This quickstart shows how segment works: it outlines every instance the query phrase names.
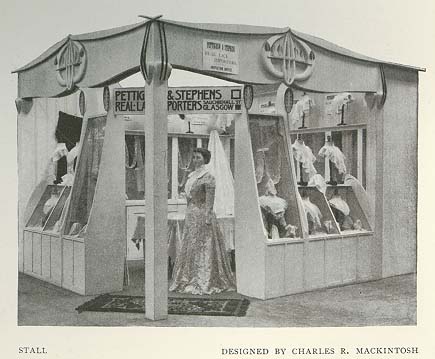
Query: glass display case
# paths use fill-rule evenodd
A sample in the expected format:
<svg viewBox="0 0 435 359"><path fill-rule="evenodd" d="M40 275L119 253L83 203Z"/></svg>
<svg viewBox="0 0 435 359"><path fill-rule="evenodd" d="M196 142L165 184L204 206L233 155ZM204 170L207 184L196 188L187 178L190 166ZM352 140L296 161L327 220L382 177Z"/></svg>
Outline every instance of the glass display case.
<svg viewBox="0 0 435 359"><path fill-rule="evenodd" d="M98 177L104 140L106 121L106 116L89 118L84 138L78 166L76 173L74 185L75 190L71 198L70 211L65 229L65 234L72 236L77 236L85 230L92 206Z"/></svg>
<svg viewBox="0 0 435 359"><path fill-rule="evenodd" d="M308 234L310 238L323 237L330 235L337 235L339 232L336 221L334 219L333 215L325 197L316 187L299 187L299 192L302 200L303 210L305 214L308 227Z"/></svg>
<svg viewBox="0 0 435 359"><path fill-rule="evenodd" d="M71 188L59 185L48 185L43 193L32 214L26 226L26 229L41 231L49 231L59 233L60 229L58 222L65 205L65 203L69 195Z"/></svg>
<svg viewBox="0 0 435 359"><path fill-rule="evenodd" d="M328 187L326 193L327 200L342 235L343 234L356 234L372 230L366 216L359 203L351 186L342 185L342 186Z"/></svg>
<svg viewBox="0 0 435 359"><path fill-rule="evenodd" d="M258 197L264 228L268 238L272 240L283 238L301 238L302 234L298 209L295 201L291 200L291 195L292 191L290 184L290 179L292 175L287 152L287 143L282 118L261 116L251 116L249 120L249 129L251 140L255 171L255 178L257 185Z"/></svg>
<svg viewBox="0 0 435 359"><path fill-rule="evenodd" d="M314 173L320 174L325 180L331 184L343 184L345 175L349 174L358 179L365 188L366 184L367 141L367 129L362 126L358 128L342 128L332 131L316 131L308 130L292 131L290 136L293 149L295 170L297 182L305 185L309 183L310 175L307 173L306 166L299 160L297 151L301 152L302 144L307 147L312 154L312 164L314 168Z"/></svg>
<svg viewBox="0 0 435 359"><path fill-rule="evenodd" d="M59 234L61 230L62 221L61 219L64 212L66 203L71 192L71 187L66 185L62 191L59 199L57 203L51 213L43 229L44 232L48 232L56 234Z"/></svg>

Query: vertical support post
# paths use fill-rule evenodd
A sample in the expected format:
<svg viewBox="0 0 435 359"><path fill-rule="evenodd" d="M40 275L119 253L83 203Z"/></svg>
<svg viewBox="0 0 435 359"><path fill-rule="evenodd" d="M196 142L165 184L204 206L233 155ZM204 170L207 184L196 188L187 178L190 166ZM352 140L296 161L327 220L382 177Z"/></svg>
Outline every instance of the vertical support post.
<svg viewBox="0 0 435 359"><path fill-rule="evenodd" d="M150 26L149 42L145 49L151 77L145 84L145 115L144 119L145 145L145 317L152 320L167 319L168 288L167 265L168 258L167 249L167 139L168 133L167 106L167 79L160 79L158 69L161 59L159 59L161 42L159 40L158 22L153 22Z"/></svg>
<svg viewBox="0 0 435 359"><path fill-rule="evenodd" d="M172 166L171 177L172 175L171 182L171 199L178 199L178 167L179 163L178 162L178 137L175 136L171 138L172 140Z"/></svg>
<svg viewBox="0 0 435 359"><path fill-rule="evenodd" d="M331 181L330 163L329 158L328 160L325 156L324 162L325 160L325 181L327 182ZM331 131L326 131L325 134L325 142L327 137L328 136L332 136Z"/></svg>
<svg viewBox="0 0 435 359"><path fill-rule="evenodd" d="M362 130L361 128L357 130L357 179L361 182L359 183L363 183L363 128Z"/></svg>

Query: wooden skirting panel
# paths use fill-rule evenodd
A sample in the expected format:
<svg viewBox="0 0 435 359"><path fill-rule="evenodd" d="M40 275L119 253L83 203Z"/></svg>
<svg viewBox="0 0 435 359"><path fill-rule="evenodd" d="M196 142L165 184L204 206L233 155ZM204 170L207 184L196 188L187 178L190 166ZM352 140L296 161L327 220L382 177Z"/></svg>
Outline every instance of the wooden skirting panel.
<svg viewBox="0 0 435 359"><path fill-rule="evenodd" d="M265 294L266 299L318 289L360 282L372 279L376 279L371 268L371 248L374 238L372 233L364 233L345 237L341 235L300 241L284 241L280 243L266 243L266 283Z"/></svg>

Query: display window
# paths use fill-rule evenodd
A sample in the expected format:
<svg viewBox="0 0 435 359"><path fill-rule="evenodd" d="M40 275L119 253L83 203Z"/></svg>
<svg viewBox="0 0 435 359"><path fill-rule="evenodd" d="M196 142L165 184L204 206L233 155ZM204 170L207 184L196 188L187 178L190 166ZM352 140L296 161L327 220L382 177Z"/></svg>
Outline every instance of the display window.
<svg viewBox="0 0 435 359"><path fill-rule="evenodd" d="M264 228L269 240L284 238L301 238L302 234L301 230L299 214L296 201L291 199L291 174L289 162L289 158L287 154L287 144L282 118L261 116L250 116L249 125L254 162L255 172L259 202Z"/></svg>
<svg viewBox="0 0 435 359"><path fill-rule="evenodd" d="M293 150L296 178L299 185L309 185L311 177L315 174L321 175L329 185L343 184L345 175L349 174L358 179L365 189L366 183L367 131L364 127L351 129L342 128L332 131L323 131L319 132L305 131L292 131L290 136Z"/></svg>
<svg viewBox="0 0 435 359"><path fill-rule="evenodd" d="M87 126L83 142L82 149L74 182L74 190L71 198L70 211L65 231L66 235L76 236L85 231L92 206L97 182L104 140L106 121L106 115L88 119Z"/></svg>

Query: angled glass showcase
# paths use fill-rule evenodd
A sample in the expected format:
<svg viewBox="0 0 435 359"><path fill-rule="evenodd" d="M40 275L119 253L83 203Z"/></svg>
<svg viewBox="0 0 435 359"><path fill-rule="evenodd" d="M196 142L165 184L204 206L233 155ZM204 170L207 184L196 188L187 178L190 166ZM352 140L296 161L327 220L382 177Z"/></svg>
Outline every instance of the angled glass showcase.
<svg viewBox="0 0 435 359"><path fill-rule="evenodd" d="M65 192L65 186L53 185L48 185L45 190L26 225L26 229L41 230L50 228L52 229L59 218L69 192L70 188Z"/></svg>
<svg viewBox="0 0 435 359"><path fill-rule="evenodd" d="M81 152L75 177L74 186L74 190L71 196L70 209L65 230L65 235L77 236L84 231L89 217L93 202L98 176L104 140L106 121L106 116L99 116L101 117L89 118L84 138Z"/></svg>
<svg viewBox="0 0 435 359"><path fill-rule="evenodd" d="M343 186L328 187L326 193L327 200L339 228L341 234L351 234L371 231L372 229L364 212L361 207L351 186L341 185Z"/></svg>
<svg viewBox="0 0 435 359"><path fill-rule="evenodd" d="M258 196L263 223L268 239L272 240L288 238L302 238L301 224L297 204L292 195L293 190L291 184L291 168L287 148L288 145L284 130L283 119L278 117L264 116L258 115L249 117L249 128L253 154Z"/></svg>

